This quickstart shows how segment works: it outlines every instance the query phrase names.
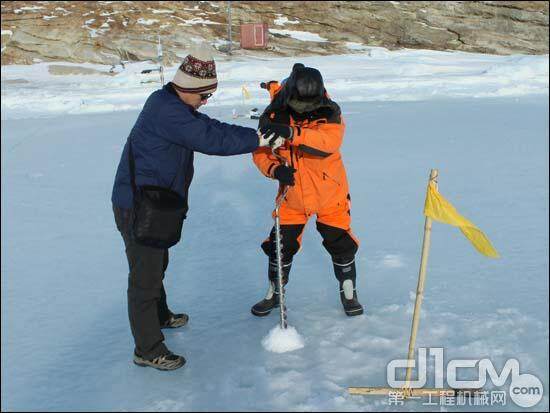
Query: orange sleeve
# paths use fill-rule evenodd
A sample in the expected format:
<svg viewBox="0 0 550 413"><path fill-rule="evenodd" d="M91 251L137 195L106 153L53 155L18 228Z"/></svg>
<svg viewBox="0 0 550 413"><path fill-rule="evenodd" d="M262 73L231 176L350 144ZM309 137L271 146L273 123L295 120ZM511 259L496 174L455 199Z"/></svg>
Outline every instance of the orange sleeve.
<svg viewBox="0 0 550 413"><path fill-rule="evenodd" d="M253 160L260 172L267 177L272 178L273 171L276 166L279 165L279 161L274 157L269 147L262 147L253 152Z"/></svg>
<svg viewBox="0 0 550 413"><path fill-rule="evenodd" d="M267 89L270 95L270 100L273 100L274 97L281 87L278 81L269 81L267 85Z"/></svg>
<svg viewBox="0 0 550 413"><path fill-rule="evenodd" d="M294 127L293 130L294 134L290 145L301 147L306 152L308 148L314 151L318 151L320 156L327 156L338 151L342 143L345 130L345 125L342 118L340 123L320 123L308 128Z"/></svg>

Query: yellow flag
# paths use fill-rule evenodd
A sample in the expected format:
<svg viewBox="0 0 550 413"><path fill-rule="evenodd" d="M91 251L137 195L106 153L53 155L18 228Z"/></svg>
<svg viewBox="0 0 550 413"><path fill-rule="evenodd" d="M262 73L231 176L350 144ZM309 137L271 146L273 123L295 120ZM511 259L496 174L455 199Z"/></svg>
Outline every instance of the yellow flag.
<svg viewBox="0 0 550 413"><path fill-rule="evenodd" d="M245 86L243 84L242 89L242 93L244 98L249 99L251 97L249 92Z"/></svg>
<svg viewBox="0 0 550 413"><path fill-rule="evenodd" d="M490 241L480 229L464 217L460 215L453 205L442 196L436 188L434 183L430 181L427 191L424 209L424 215L428 216L437 221L458 227L466 237L480 253L488 257L494 258L498 258L499 254L492 245Z"/></svg>

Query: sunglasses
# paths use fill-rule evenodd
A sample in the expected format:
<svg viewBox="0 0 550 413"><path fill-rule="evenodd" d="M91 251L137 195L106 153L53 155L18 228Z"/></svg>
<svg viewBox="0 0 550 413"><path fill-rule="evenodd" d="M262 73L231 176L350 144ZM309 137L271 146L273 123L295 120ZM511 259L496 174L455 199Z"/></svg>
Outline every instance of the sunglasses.
<svg viewBox="0 0 550 413"><path fill-rule="evenodd" d="M206 94L200 94L201 101L202 100L207 100L211 97L212 97L213 94L212 93L208 93Z"/></svg>

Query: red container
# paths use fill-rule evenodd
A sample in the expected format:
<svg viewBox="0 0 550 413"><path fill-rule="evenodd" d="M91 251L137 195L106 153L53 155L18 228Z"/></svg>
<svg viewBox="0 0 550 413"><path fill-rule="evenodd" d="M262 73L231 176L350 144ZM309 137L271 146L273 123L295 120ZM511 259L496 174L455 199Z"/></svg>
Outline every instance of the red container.
<svg viewBox="0 0 550 413"><path fill-rule="evenodd" d="M251 24L243 24L240 26L241 36L241 48L247 49L267 48L268 28L267 23L253 23Z"/></svg>

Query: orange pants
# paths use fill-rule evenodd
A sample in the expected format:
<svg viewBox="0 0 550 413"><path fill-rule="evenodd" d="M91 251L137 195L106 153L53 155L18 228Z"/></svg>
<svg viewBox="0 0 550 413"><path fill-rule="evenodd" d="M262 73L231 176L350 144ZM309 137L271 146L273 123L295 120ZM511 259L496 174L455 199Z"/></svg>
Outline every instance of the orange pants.
<svg viewBox="0 0 550 413"><path fill-rule="evenodd" d="M349 202L338 204L317 212L316 226L323 239L323 245L332 257L333 262L342 264L352 261L359 247L359 241L353 234L350 227L351 221ZM293 256L300 250L303 231L308 220L312 214L307 214L302 211L298 211L288 208L284 202L279 210L281 229L283 263L291 263ZM272 261L276 261L275 248L275 228L273 227L269 236L262 244L262 248Z"/></svg>

